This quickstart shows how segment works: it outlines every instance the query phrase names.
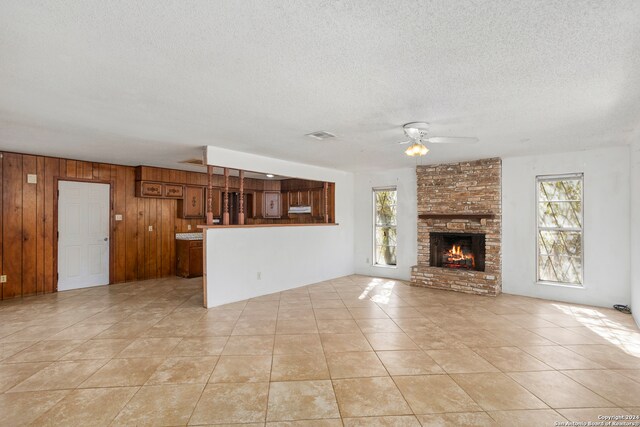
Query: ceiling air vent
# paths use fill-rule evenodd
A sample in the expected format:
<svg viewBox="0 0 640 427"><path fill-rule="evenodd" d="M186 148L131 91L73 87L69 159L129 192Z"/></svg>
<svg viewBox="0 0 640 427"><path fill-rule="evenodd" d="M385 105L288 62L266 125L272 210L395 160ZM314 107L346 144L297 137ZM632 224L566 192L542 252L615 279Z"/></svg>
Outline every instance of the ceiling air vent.
<svg viewBox="0 0 640 427"><path fill-rule="evenodd" d="M318 140L324 140L332 138L336 137L335 136L334 134L324 131L317 131L304 135Z"/></svg>
<svg viewBox="0 0 640 427"><path fill-rule="evenodd" d="M178 162L181 163L190 164L200 166L204 166L204 163L202 159L194 158L193 159L189 159Z"/></svg>

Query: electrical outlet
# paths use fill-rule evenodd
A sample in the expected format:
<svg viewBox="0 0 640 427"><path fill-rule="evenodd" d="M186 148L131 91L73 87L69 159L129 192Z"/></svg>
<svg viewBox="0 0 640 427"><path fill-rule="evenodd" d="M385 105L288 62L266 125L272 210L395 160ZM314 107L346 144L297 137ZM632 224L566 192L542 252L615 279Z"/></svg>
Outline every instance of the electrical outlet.
<svg viewBox="0 0 640 427"><path fill-rule="evenodd" d="M190 224L187 225L187 230L191 230L191 228L192 228Z"/></svg>
<svg viewBox="0 0 640 427"><path fill-rule="evenodd" d="M0 283L6 283L7 281L7 276L5 275L1 275L0 278Z"/></svg>
<svg viewBox="0 0 640 427"><path fill-rule="evenodd" d="M123 219L123 215L121 214L116 214L115 217L115 221L122 221Z"/></svg>
<svg viewBox="0 0 640 427"><path fill-rule="evenodd" d="M35 174L27 174L27 183L30 184L37 184L37 175Z"/></svg>
<svg viewBox="0 0 640 427"><path fill-rule="evenodd" d="M257 272L257 280L261 280L261 272Z"/></svg>
<svg viewBox="0 0 640 427"><path fill-rule="evenodd" d="M149 232L153 231L153 226L151 225L148 226L148 231L151 231Z"/></svg>

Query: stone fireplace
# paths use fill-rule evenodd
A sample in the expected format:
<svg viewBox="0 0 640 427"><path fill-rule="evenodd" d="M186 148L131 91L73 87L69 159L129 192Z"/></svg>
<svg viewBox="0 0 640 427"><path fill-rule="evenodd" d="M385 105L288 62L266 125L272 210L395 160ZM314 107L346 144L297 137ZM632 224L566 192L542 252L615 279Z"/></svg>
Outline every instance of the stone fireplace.
<svg viewBox="0 0 640 427"><path fill-rule="evenodd" d="M418 264L412 268L411 285L496 296L501 292L501 159L494 158L469 162L417 167L418 203Z"/></svg>

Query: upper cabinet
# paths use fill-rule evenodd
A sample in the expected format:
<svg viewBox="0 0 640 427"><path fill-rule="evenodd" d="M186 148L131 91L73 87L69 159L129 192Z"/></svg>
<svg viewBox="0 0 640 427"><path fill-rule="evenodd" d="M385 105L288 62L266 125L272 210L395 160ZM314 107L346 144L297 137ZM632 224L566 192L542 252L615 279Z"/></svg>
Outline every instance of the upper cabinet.
<svg viewBox="0 0 640 427"><path fill-rule="evenodd" d="M136 181L148 181L166 183L172 184L197 185L205 186L207 183L207 177L205 173L197 172L190 172L179 170L145 166L138 166L135 171Z"/></svg>
<svg viewBox="0 0 640 427"><path fill-rule="evenodd" d="M184 186L184 198L178 200L178 217L186 219L198 219L206 217L205 208L205 188L200 186Z"/></svg>
<svg viewBox="0 0 640 427"><path fill-rule="evenodd" d="M136 183L136 197L163 197L163 184L159 183L138 181Z"/></svg>
<svg viewBox="0 0 640 427"><path fill-rule="evenodd" d="M179 184L169 184L145 181L136 181L136 197L153 198L162 198L179 199L183 197L183 186Z"/></svg>
<svg viewBox="0 0 640 427"><path fill-rule="evenodd" d="M174 198L178 199L183 198L184 191L184 187L182 185L174 184L164 184L163 189L163 193L164 197L170 198Z"/></svg>
<svg viewBox="0 0 640 427"><path fill-rule="evenodd" d="M263 193L262 216L265 218L281 218L280 205L280 193L273 191L266 191Z"/></svg>

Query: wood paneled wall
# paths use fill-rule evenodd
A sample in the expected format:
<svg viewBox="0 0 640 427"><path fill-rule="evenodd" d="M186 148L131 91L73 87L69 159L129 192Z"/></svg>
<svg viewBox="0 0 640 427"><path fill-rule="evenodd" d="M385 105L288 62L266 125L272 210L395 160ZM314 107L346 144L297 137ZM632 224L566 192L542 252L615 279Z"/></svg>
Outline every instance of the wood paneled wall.
<svg viewBox="0 0 640 427"><path fill-rule="evenodd" d="M54 204L57 196L56 179L78 179L111 182L112 199L111 224L112 231L110 263L112 284L175 275L175 232L187 232L189 223L194 233L201 220L185 220L177 218L177 200L135 198L135 168L132 167L11 153L2 153L0 164L0 274L7 275L7 283L1 284L0 299L54 292L55 288L56 269L54 259L56 240L54 233ZM178 172L185 175L187 182L199 183L202 179L201 173ZM37 184L27 184L27 174L37 174ZM115 214L122 215L122 221L115 221ZM153 226L153 231L148 231L148 226Z"/></svg>

